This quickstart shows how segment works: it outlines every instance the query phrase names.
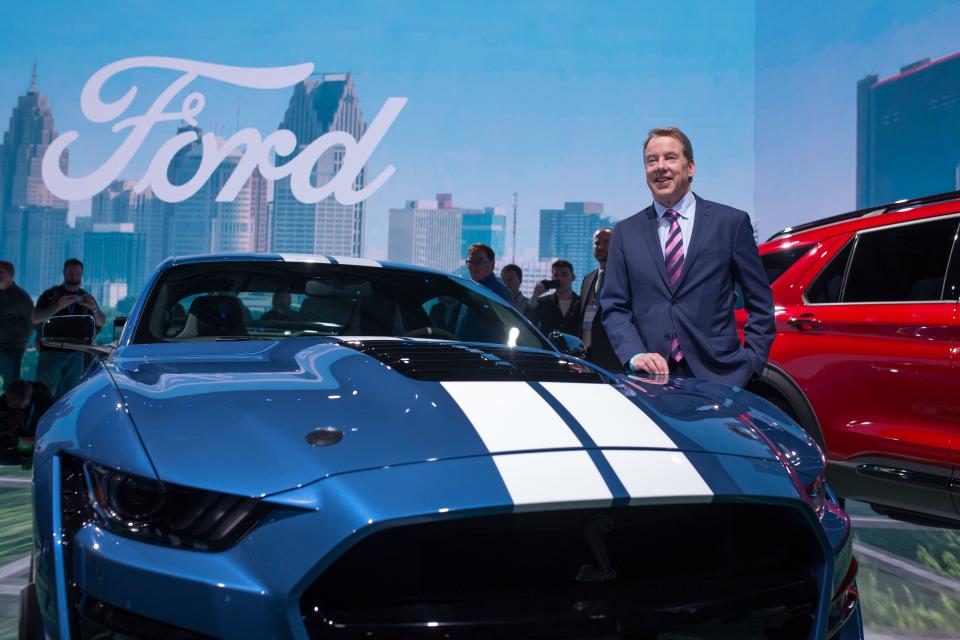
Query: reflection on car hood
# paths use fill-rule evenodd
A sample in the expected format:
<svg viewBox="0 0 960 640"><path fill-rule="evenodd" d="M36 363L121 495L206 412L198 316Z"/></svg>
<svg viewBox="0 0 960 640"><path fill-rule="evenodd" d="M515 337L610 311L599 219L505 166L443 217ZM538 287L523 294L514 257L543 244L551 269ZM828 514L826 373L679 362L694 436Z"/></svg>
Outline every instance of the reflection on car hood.
<svg viewBox="0 0 960 640"><path fill-rule="evenodd" d="M519 349L473 347L430 341L343 341L312 338L289 338L277 341L263 340L134 345L115 350L110 367L136 428L162 480L248 495L262 495L290 489L339 473L402 464L518 450L570 448L571 439L544 435L550 424L572 425L573 447L670 448L772 459L772 450L735 416L748 411L749 393L733 394L724 402L716 401L717 385L706 395L696 380L673 381L663 387L612 376L556 353ZM332 446L311 446L305 436L326 427L342 431L343 439ZM477 358L505 361L487 368L502 375L476 378ZM389 361L401 357L385 343L408 346L407 362Z"/></svg>

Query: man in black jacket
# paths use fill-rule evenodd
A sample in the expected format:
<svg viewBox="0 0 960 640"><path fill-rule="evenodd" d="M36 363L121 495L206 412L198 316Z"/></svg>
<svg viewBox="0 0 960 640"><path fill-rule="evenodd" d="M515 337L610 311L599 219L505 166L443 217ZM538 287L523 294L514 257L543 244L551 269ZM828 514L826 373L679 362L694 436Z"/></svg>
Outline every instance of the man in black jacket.
<svg viewBox="0 0 960 640"><path fill-rule="evenodd" d="M604 279L608 250L613 231L609 226L595 231L593 238L593 254L599 264L598 268L586 275L582 280L580 298L580 329L577 333L583 340L587 348L587 359L595 364L615 372L623 370L622 365L614 352L600 318L600 311L598 302Z"/></svg>
<svg viewBox="0 0 960 640"><path fill-rule="evenodd" d="M83 274L83 264L79 259L72 258L65 261L63 271L63 283L49 288L41 294L32 313L33 326L38 329L49 318L56 315L89 315L93 317L97 331L104 325L105 317L93 296L80 287ZM78 383L83 371L84 360L82 352L50 348L38 345L39 355L37 371L37 379L45 383L55 397L60 397Z"/></svg>
<svg viewBox="0 0 960 640"><path fill-rule="evenodd" d="M21 362L29 337L33 330L31 319L33 301L27 292L14 283L14 264L0 259L0 371L4 384L8 384L20 378Z"/></svg>
<svg viewBox="0 0 960 640"><path fill-rule="evenodd" d="M578 336L580 315L579 296L571 290L575 277L572 264L568 261L562 259L554 262L551 269L554 282L542 281L535 286L526 315L547 337L553 330ZM545 294L549 285L556 286L555 293Z"/></svg>

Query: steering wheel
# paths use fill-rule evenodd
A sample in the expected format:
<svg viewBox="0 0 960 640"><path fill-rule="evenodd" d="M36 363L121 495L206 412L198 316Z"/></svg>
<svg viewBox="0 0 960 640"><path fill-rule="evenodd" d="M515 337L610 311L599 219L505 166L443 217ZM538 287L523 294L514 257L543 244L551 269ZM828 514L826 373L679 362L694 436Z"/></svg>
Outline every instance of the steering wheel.
<svg viewBox="0 0 960 640"><path fill-rule="evenodd" d="M457 336L453 333L444 329L429 326L415 329L403 334L403 337L420 338L433 338L453 340L458 340Z"/></svg>

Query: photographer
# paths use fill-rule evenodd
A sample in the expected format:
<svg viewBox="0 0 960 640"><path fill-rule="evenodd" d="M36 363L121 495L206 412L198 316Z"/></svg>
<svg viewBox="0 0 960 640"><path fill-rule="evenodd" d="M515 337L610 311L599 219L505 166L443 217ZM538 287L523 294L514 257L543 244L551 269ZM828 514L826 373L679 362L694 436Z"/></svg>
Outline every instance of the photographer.
<svg viewBox="0 0 960 640"><path fill-rule="evenodd" d="M56 315L89 315L94 317L97 331L104 325L105 317L93 296L80 287L83 275L83 262L72 257L64 262L62 284L53 286L42 293L32 314L32 321L36 329L49 318ZM54 397L60 397L78 383L83 370L84 358L82 352L48 348L38 345L39 357L37 372L38 379L47 385Z"/></svg>
<svg viewBox="0 0 960 640"><path fill-rule="evenodd" d="M569 261L560 259L554 262L551 268L553 279L540 281L534 288L530 305L526 313L527 318L537 326L543 334L548 336L552 331L559 331L573 335L579 334L580 298L571 288L576 276ZM544 293L554 288L555 293Z"/></svg>
<svg viewBox="0 0 960 640"><path fill-rule="evenodd" d="M6 391L0 398L0 464L16 464L21 462L21 457L31 453L38 421L54 402L44 383L16 380L7 385Z"/></svg>

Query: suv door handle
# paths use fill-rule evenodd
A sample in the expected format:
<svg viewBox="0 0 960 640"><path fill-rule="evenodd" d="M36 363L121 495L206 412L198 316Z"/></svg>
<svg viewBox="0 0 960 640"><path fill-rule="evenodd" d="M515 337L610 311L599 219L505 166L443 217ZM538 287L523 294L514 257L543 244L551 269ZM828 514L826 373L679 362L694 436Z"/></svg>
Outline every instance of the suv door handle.
<svg viewBox="0 0 960 640"><path fill-rule="evenodd" d="M806 313L796 317L790 317L787 321L788 325L802 331L807 331L817 328L821 325L821 321L816 318L813 313Z"/></svg>

